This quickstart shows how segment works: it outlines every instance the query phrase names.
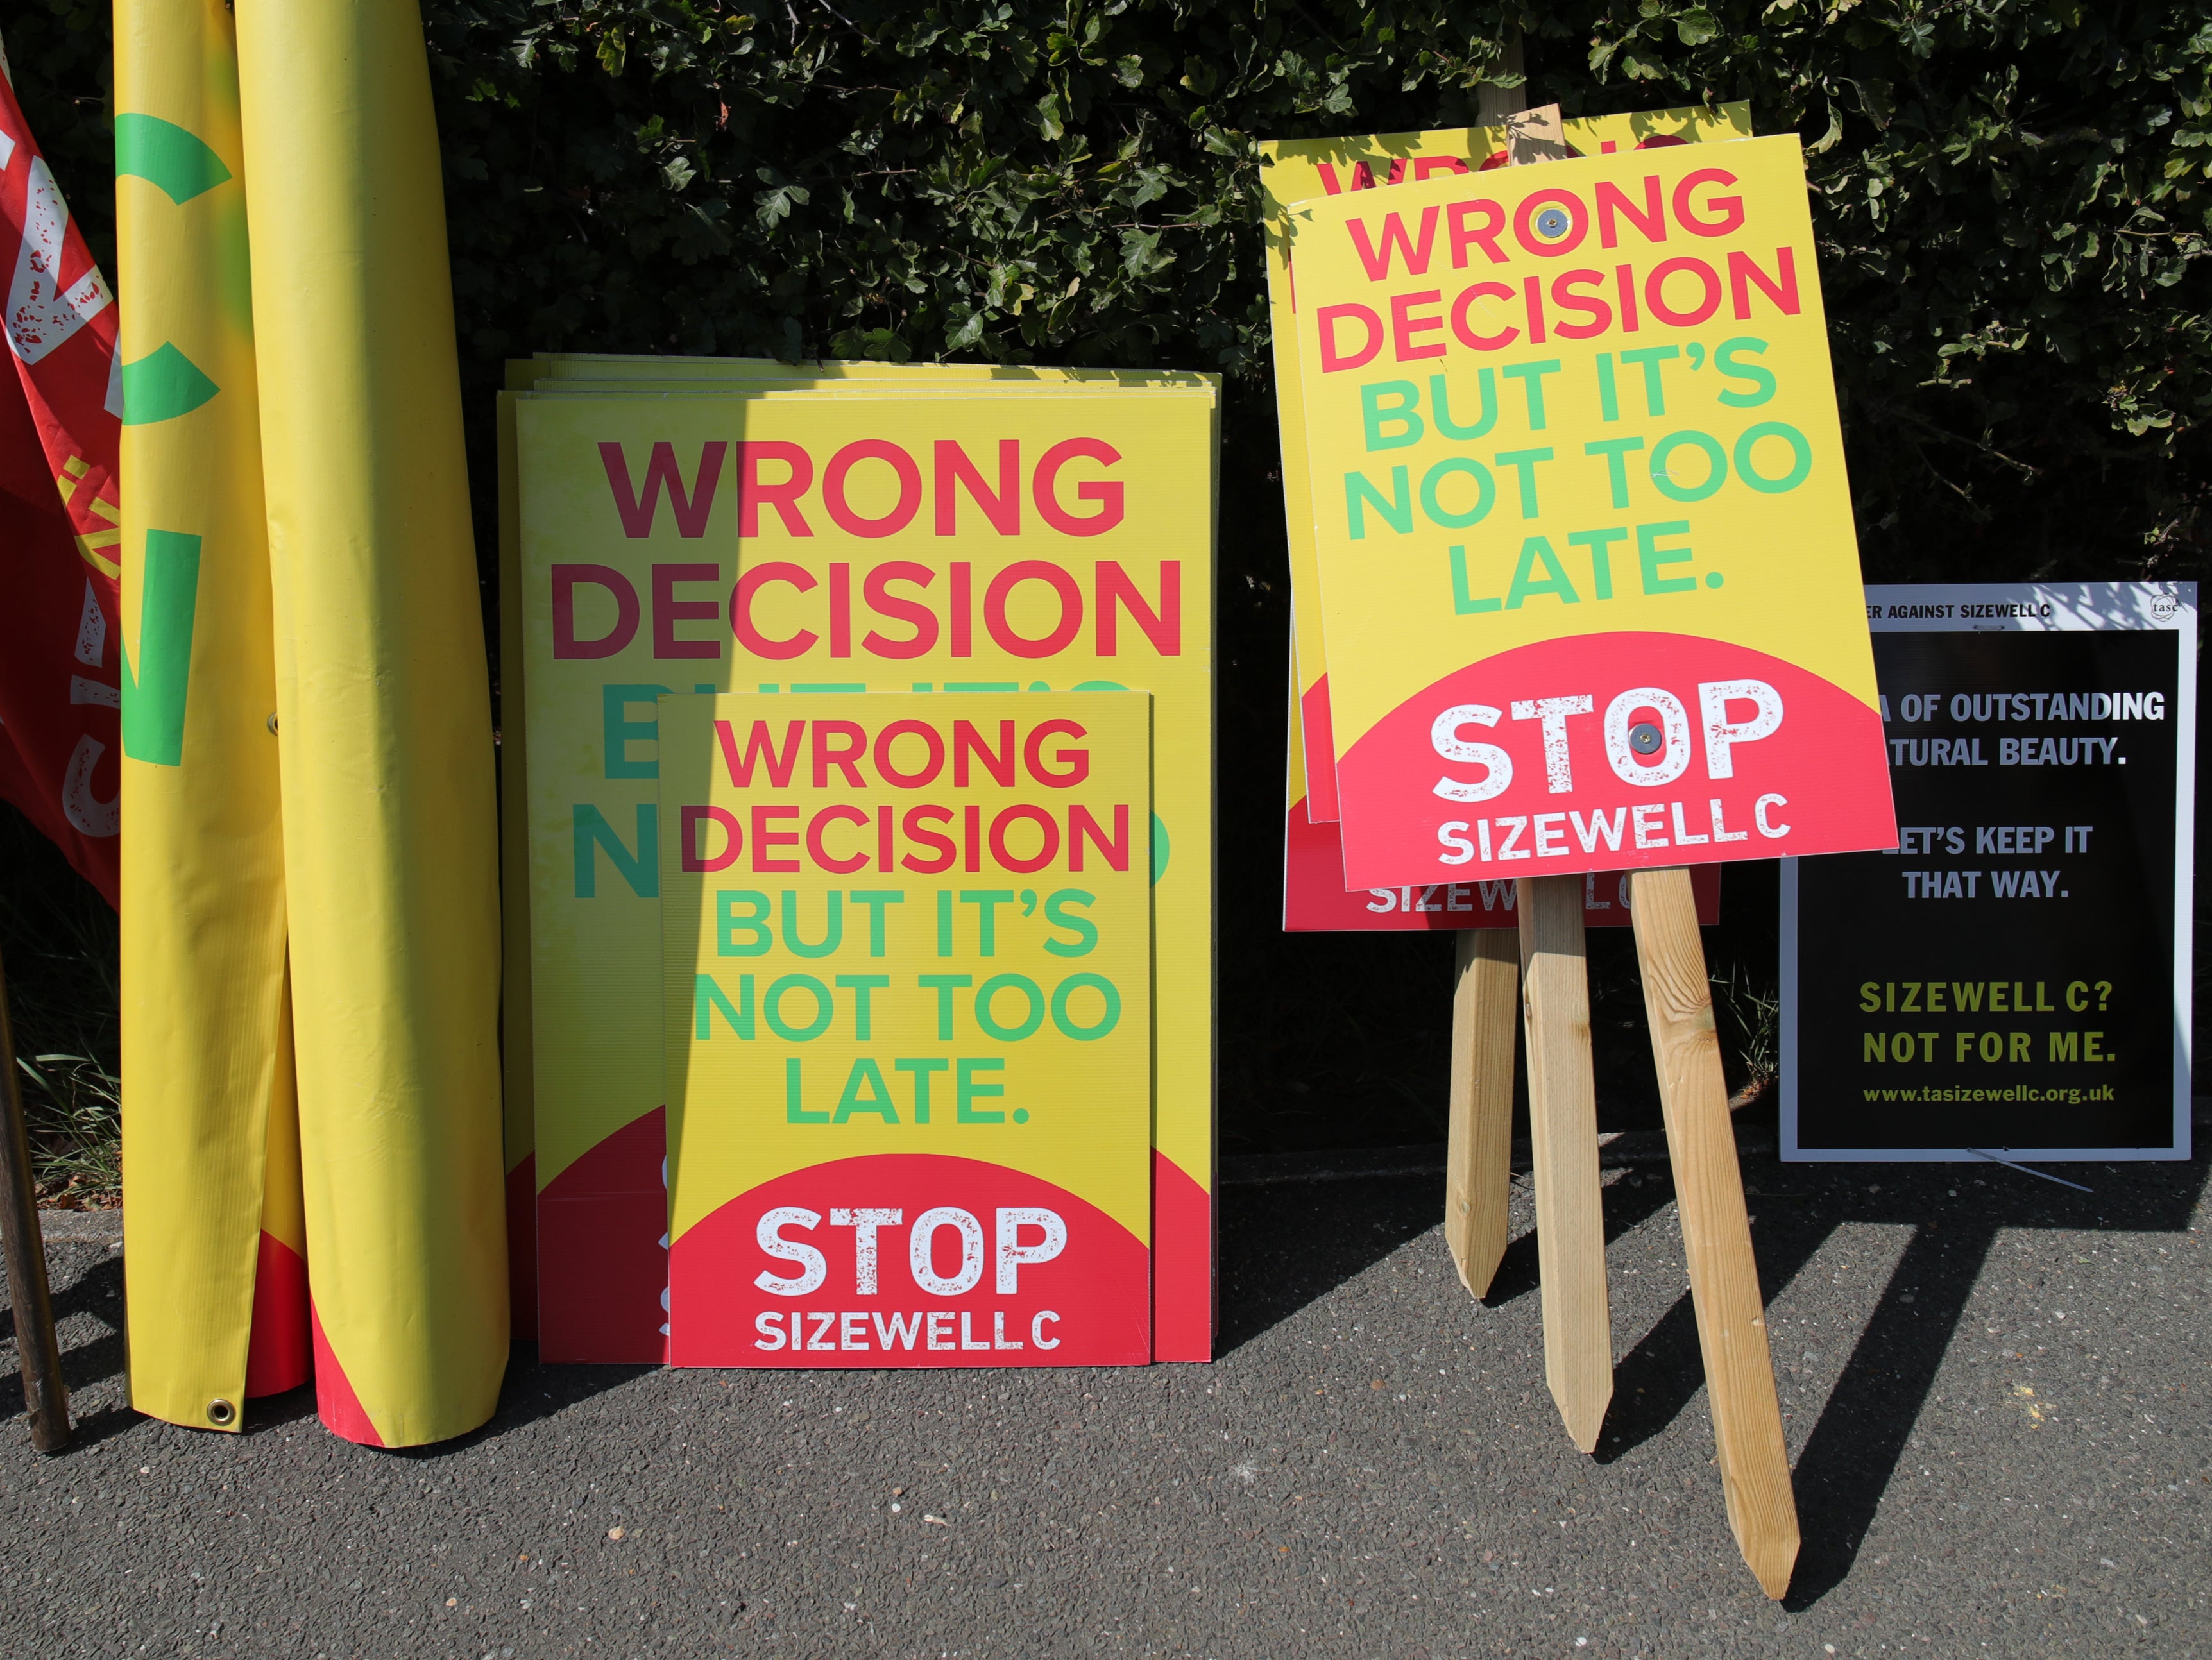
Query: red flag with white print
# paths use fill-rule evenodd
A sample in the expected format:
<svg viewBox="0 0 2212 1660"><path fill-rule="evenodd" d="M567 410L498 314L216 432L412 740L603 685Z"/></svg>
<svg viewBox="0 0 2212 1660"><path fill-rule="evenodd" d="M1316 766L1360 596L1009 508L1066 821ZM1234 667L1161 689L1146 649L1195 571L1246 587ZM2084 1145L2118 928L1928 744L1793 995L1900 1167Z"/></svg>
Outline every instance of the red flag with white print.
<svg viewBox="0 0 2212 1660"><path fill-rule="evenodd" d="M120 499L117 478L122 408L117 307L17 104L3 53L0 55L0 286L4 286L4 328L15 375L0 377L0 794L24 812L113 905L117 898L120 723L118 612Z"/></svg>

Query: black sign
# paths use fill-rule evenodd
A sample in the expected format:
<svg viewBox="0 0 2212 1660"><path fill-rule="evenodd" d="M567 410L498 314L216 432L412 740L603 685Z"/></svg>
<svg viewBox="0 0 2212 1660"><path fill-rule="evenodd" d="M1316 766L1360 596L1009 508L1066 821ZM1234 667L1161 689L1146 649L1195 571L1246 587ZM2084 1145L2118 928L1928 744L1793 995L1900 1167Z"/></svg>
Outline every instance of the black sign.
<svg viewBox="0 0 2212 1660"><path fill-rule="evenodd" d="M2186 1157L2187 975L2177 973L2178 882L2178 790L2185 786L2182 668L2194 635L2142 620L2116 629L2029 618L2026 626L1965 620L1955 589L1948 623L1887 633L1878 613L1914 590L1873 589L1869 608L1901 844L1898 851L1804 860L1794 873L1795 926L1784 921L1784 1070L1785 1157L1914 1158L1977 1148L2037 1157Z"/></svg>

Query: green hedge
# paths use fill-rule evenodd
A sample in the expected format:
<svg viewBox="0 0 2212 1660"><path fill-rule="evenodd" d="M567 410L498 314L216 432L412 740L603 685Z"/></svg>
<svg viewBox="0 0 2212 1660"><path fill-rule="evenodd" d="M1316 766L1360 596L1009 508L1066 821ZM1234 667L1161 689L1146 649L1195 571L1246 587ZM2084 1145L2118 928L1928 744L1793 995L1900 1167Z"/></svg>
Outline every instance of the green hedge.
<svg viewBox="0 0 2212 1660"><path fill-rule="evenodd" d="M1439 1093L1389 1072L1364 1033L1440 1034L1442 987L1405 1003L1402 940L1283 941L1272 935L1285 606L1254 141L1465 123L1510 24L1526 29L1528 95L1580 114L1747 97L1760 131L1796 131L1807 143L1865 567L1874 580L2197 576L2206 546L2207 210L2212 207L2212 27L2202 6L2033 0L1562 0L1550 7L1324 0L773 0L750 12L715 0L424 0L447 159L449 223L481 506L488 502L489 396L503 356L552 349L971 358L1213 368L1229 375L1222 584L1225 939L1269 951L1323 988L1224 1016L1267 1095L1270 1072L1376 1101ZM87 0L18 0L5 32L31 118L103 257L107 245L106 8ZM1763 940L1729 942L1750 978L1734 1006L1749 1032L1772 971ZM1632 994L1600 987L1599 1021L1636 1022Z"/></svg>
<svg viewBox="0 0 2212 1660"><path fill-rule="evenodd" d="M1253 140L1465 121L1508 21L1528 26L1529 92L1577 112L1748 97L1761 131L1798 131L1812 150L1816 214L1870 575L2185 575L2202 556L2200 426L2208 407L2205 239L2212 157L2212 26L2201 6L2006 0L1738 0L1564 5L1274 3L774 0L750 14L715 0L426 0L447 153L456 288L476 385L501 355L554 347L1201 365L1229 372L1253 465L1264 461L1267 373ZM89 228L105 233L106 8L81 0L31 0L7 31L31 116Z"/></svg>

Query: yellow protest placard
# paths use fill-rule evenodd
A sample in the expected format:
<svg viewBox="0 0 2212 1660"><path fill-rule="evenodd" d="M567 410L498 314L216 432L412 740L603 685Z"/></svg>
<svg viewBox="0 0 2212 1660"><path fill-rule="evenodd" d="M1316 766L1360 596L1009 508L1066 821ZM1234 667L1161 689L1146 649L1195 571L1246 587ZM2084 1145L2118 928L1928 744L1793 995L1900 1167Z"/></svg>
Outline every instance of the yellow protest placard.
<svg viewBox="0 0 2212 1660"><path fill-rule="evenodd" d="M1159 922L1154 1177L1158 1358L1208 1359L1212 1329L1212 571L1215 391L1109 386L1048 392L976 387L970 397L845 386L835 397L703 385L662 393L509 393L516 462L515 624L526 716L530 986L541 1347L550 1357L637 1360L659 1357L666 1263L659 1008L659 817L655 700L665 693L1140 690L1154 694L1160 714L1148 848Z"/></svg>
<svg viewBox="0 0 2212 1660"><path fill-rule="evenodd" d="M1347 885L1352 888L1811 854L1894 845L1894 829L1800 149L1793 137L1621 153L1307 202L1293 216L1301 375Z"/></svg>
<svg viewBox="0 0 2212 1660"><path fill-rule="evenodd" d="M678 1365L814 1366L1142 1364L1151 1359L1151 699L1139 692L677 696L659 700L661 873L670 1163L669 1353Z"/></svg>
<svg viewBox="0 0 2212 1660"><path fill-rule="evenodd" d="M691 393L740 390L789 396L896 386L909 397L989 388L995 396L1023 390L1180 388L1213 397L1218 381L1202 374L1168 369L1115 370L984 364L896 363L835 360L790 364L772 359L637 355L540 353L532 359L509 361L496 415L499 457L503 798L518 802L528 799L527 684L529 655L521 618L522 575L513 394L532 391L595 396L611 392ZM527 836L524 814L512 812L501 819L504 992L502 1008L506 1156L512 1304L517 1336L537 1338L535 1081ZM1189 1323L1170 1319L1171 1334ZM649 1331L636 1336L642 1354Z"/></svg>
<svg viewBox="0 0 2212 1660"><path fill-rule="evenodd" d="M1337 818L1333 746L1329 736L1327 672L1304 444L1303 385L1296 344L1297 295L1290 262L1291 205L1304 200L1485 171L1506 165L1505 131L1503 125L1261 143L1262 185L1271 326L1292 586L1301 751L1308 757L1306 789L1312 820L1322 824ZM1577 119L1564 125L1571 153L1590 155L1749 137L1752 129L1747 102L1699 106ZM1334 908L1331 897L1316 891L1311 901L1318 908Z"/></svg>

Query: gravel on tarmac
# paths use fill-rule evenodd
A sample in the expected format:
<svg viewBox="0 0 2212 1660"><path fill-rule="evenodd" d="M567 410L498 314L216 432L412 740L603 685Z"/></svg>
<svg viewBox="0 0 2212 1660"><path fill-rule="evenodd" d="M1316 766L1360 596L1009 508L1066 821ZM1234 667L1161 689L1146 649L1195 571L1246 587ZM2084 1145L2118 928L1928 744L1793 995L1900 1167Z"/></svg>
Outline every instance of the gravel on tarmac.
<svg viewBox="0 0 2212 1660"><path fill-rule="evenodd" d="M1805 1541L1790 1598L1769 1603L1742 1566L1725 1525L1671 1190L1663 1163L1606 1171L1616 1392L1598 1454L1576 1454L1546 1393L1527 1178L1516 1185L1513 1243L1489 1299L1468 1297L1442 1244L1437 1173L1225 1189L1221 1356L1214 1365L1077 1371L728 1371L542 1365L519 1345L495 1420L455 1443L402 1453L354 1447L319 1427L308 1390L254 1403L242 1436L179 1430L134 1415L124 1395L120 1249L91 1224L57 1223L49 1246L81 1443L47 1460L28 1450L10 1340L0 1354L0 1656L526 1659L556 1656L1238 1657L2176 1657L2212 1652L2212 1274L2203 1164L2066 1166L2087 1195L1992 1165L1785 1165L1753 1155L1745 1167Z"/></svg>

